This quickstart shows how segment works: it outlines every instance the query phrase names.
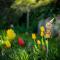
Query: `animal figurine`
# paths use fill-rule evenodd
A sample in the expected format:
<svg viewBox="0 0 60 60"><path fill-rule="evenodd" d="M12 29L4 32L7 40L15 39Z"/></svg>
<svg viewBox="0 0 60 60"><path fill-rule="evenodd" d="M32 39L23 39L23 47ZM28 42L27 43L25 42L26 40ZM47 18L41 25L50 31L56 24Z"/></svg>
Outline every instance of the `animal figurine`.
<svg viewBox="0 0 60 60"><path fill-rule="evenodd" d="M51 37L58 37L60 34L60 16L56 16L58 17L55 17L55 19L54 18L52 19L48 18L45 20L43 20L39 21L38 26L38 34L40 34L40 27L43 26L46 28L44 29L48 31L46 31L47 33L51 31L51 33L49 33L53 36ZM56 19L55 23L54 21Z"/></svg>

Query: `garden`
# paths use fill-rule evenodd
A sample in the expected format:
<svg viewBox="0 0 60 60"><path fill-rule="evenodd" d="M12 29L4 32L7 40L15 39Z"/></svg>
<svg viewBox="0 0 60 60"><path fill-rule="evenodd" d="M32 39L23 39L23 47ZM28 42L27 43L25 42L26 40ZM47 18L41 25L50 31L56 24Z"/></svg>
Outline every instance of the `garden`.
<svg viewBox="0 0 60 60"><path fill-rule="evenodd" d="M0 3L1 3L0 6L1 10L0 11L0 60L59 60L60 58L60 6L59 8L60 4L60 1L58 0L11 0L7 1L9 0L4 1L6 0L1 0Z"/></svg>

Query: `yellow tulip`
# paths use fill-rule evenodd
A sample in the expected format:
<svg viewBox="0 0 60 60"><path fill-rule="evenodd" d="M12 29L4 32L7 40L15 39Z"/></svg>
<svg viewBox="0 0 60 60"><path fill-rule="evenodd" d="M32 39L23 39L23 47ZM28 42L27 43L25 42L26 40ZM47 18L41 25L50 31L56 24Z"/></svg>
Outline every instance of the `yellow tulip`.
<svg viewBox="0 0 60 60"><path fill-rule="evenodd" d="M16 36L16 35L13 29L8 29L7 31L7 35L8 39L13 40Z"/></svg>
<svg viewBox="0 0 60 60"><path fill-rule="evenodd" d="M36 34L34 32L32 35L32 39L36 40L34 39L36 39Z"/></svg>
<svg viewBox="0 0 60 60"><path fill-rule="evenodd" d="M41 32L44 32L45 30L44 26L41 26L40 29Z"/></svg>
<svg viewBox="0 0 60 60"><path fill-rule="evenodd" d="M3 42L5 43L4 44L6 48L10 48L11 47L11 43L7 40Z"/></svg>
<svg viewBox="0 0 60 60"><path fill-rule="evenodd" d="M38 47L40 48L40 44L41 44L40 40L37 40Z"/></svg>
<svg viewBox="0 0 60 60"><path fill-rule="evenodd" d="M41 36L43 37L44 36L44 32L41 32L40 35Z"/></svg>
<svg viewBox="0 0 60 60"><path fill-rule="evenodd" d="M40 40L37 40L37 44L40 45L41 44Z"/></svg>

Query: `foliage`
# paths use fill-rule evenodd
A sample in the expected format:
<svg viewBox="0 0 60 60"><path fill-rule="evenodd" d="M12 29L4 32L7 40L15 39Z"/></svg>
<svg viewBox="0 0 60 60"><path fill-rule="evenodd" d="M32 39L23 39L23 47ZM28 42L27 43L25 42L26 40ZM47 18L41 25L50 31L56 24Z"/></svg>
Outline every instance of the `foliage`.
<svg viewBox="0 0 60 60"><path fill-rule="evenodd" d="M39 45L39 47L34 41L34 39L33 41L30 34L28 35L25 33L21 34L23 33L19 33L16 29L15 31L17 31L16 39L12 42L14 43L11 43L11 48L3 48L1 51L1 49L0 47L1 52L0 50L0 57L5 57L4 58L4 59L9 60L42 60L40 59L45 60L47 59L46 53L46 50L44 49L40 49L43 47ZM48 60L56 60L59 56L59 51L58 53L59 48L57 47L58 43L59 42L55 39L57 38L51 38L49 41L49 49L48 47L49 51L48 56ZM19 46L17 40L19 36L22 37L25 42L25 47L23 47ZM36 35L39 36L35 39L40 39L40 36ZM4 36L6 33L3 33ZM2 32L3 32L3 31L2 30ZM34 37L34 36L33 35L33 37ZM13 53L12 54L12 52L13 52ZM3 58L0 58L1 59Z"/></svg>
<svg viewBox="0 0 60 60"><path fill-rule="evenodd" d="M29 8L35 8L39 6L45 5L50 3L54 0L37 0L39 1L33 0L15 0L15 1L11 7L17 10L18 9L22 10L20 11L26 11L31 9ZM23 2L24 2L24 3L23 4Z"/></svg>

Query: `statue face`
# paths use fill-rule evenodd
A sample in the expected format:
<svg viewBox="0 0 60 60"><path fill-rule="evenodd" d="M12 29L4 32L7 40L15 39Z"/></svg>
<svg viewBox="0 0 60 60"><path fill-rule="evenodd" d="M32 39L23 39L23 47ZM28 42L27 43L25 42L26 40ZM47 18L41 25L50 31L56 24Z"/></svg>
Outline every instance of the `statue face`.
<svg viewBox="0 0 60 60"><path fill-rule="evenodd" d="M46 28L48 29L52 29L52 23L48 22L46 24Z"/></svg>

